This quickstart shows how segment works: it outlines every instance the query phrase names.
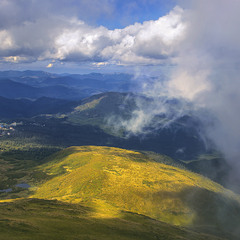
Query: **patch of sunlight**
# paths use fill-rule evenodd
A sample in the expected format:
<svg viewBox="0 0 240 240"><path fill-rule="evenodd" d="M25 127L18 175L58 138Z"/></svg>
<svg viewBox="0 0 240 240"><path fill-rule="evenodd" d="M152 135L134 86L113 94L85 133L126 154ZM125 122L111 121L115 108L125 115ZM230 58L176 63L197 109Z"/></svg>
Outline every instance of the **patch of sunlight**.
<svg viewBox="0 0 240 240"><path fill-rule="evenodd" d="M105 98L104 96L100 98L84 104L82 105L78 105L80 106L75 107L74 112L80 112L88 109L92 109L96 107L100 102L103 98Z"/></svg>

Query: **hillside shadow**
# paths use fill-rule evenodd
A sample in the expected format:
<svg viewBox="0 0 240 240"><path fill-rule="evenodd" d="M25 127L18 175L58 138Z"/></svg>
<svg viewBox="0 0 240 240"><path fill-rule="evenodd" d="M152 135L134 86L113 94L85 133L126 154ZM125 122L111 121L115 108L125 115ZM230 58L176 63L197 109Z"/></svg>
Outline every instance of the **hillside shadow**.
<svg viewBox="0 0 240 240"><path fill-rule="evenodd" d="M30 199L26 199L8 203L1 203L0 207L2 218L0 221L0 226L3 227L0 234L0 238L7 239L36 239L41 240L48 239L53 240L57 239L61 240L70 239L74 240L81 239L91 239L108 240L112 239L133 240L206 240L220 240L212 235L206 235L199 232L195 232L188 229L176 227L150 218L143 215L127 212L122 212L122 216L118 218L101 218L91 217L91 213L95 210L78 204L73 204L65 203L54 200Z"/></svg>
<svg viewBox="0 0 240 240"><path fill-rule="evenodd" d="M236 199L226 193L224 194L211 191L197 187L188 187L183 190L179 192L162 191L154 195L161 201L163 199L180 199L184 206L188 208L194 213L194 217L190 226L188 226L198 232L203 232L216 235L220 237L225 237L228 239L240 239L240 202Z"/></svg>

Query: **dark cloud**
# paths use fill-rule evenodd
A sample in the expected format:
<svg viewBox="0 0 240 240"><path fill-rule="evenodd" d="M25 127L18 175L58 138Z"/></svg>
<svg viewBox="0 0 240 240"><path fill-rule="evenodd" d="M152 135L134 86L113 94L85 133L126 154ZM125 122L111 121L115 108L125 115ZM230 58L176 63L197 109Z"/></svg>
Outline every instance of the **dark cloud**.
<svg viewBox="0 0 240 240"><path fill-rule="evenodd" d="M87 0L40 0L1 0L0 5L0 28L8 28L28 22L34 22L40 18L48 18L52 16L65 16L66 18L77 17L85 21L92 21L92 24L96 20L101 16L108 16L112 15L114 10L114 6L113 1L109 0L100 0L102 1L94 0L89 1Z"/></svg>

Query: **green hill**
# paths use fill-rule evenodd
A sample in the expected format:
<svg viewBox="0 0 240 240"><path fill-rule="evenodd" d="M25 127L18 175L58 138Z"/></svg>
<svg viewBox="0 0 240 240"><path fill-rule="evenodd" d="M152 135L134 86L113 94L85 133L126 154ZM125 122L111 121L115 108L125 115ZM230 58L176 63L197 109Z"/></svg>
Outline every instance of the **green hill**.
<svg viewBox="0 0 240 240"><path fill-rule="evenodd" d="M165 240L225 240L228 238L219 238L212 235L204 234L177 227L140 215L127 212L122 212L120 218L101 218L94 216L94 210L88 207L85 207L78 204L71 204L55 201L35 199L27 199L25 200L20 200L10 203L5 202L0 204L0 210L1 214L0 221L0 239L3 240L60 240L154 240L158 239Z"/></svg>
<svg viewBox="0 0 240 240"><path fill-rule="evenodd" d="M117 117L125 120L131 118L132 113L136 108L136 100L141 97L129 93L109 92L108 93L104 93L92 96L83 100L82 100L81 104L77 106L71 111L65 115L64 115L69 123L78 124L88 124L95 125L99 126L105 130L109 130L113 134L117 132L111 131L106 123L109 118L113 116L117 116Z"/></svg>
<svg viewBox="0 0 240 240"><path fill-rule="evenodd" d="M135 126L134 122L139 120L137 117L138 113L145 109L149 109L154 103L153 99L139 95L130 93L109 92L92 96L83 100L73 107L71 111L55 115L57 117L64 119L65 123L76 126L90 125L101 128L106 133L115 137L115 141L112 142L111 146L113 146L130 149L138 149L156 152L170 156L175 159L190 160L197 158L199 154L204 154L209 151L212 145L201 133L201 123L197 117L193 115L183 115L178 113L179 109L185 109L185 102L175 99L159 98L158 105L163 106L165 110L157 115L143 127L142 131L129 131L135 127L129 128L127 126ZM206 150L206 140L209 147ZM103 145L109 145L108 141ZM99 145L94 143L93 145Z"/></svg>
<svg viewBox="0 0 240 240"><path fill-rule="evenodd" d="M238 227L240 216L240 202L239 197L221 186L202 176L177 167L161 163L165 163L167 158L163 156L159 157L157 161L152 159L147 154L115 148L86 146L84 147L72 147L57 153L51 156L47 163L39 167L38 171L44 171L48 176L46 181L38 186L32 197L41 199L58 200L71 203L80 203L93 209L97 218L120 218L122 211L127 211L147 216L167 223L190 228L202 232L217 234L229 233L238 234Z"/></svg>

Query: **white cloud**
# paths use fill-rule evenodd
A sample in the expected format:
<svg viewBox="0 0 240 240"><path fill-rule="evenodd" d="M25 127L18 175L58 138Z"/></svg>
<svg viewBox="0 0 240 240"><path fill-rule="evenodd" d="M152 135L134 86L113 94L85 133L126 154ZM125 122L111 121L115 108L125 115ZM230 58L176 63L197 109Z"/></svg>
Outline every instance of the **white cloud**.
<svg viewBox="0 0 240 240"><path fill-rule="evenodd" d="M1 57L19 55L32 59L39 60L44 60L53 59L62 61L83 62L87 61L94 62L107 62L112 64L135 65L160 64L173 62L177 51L177 44L184 33L185 25L183 21L184 10L176 6L169 14L154 21L147 21L141 24L136 23L125 28L110 30L102 26L98 27L89 26L84 22L75 17L69 18L58 15L49 16L48 18L39 17L33 21L28 21L24 18L20 25L13 24L7 29L0 31L0 39L4 43L0 49L0 53Z"/></svg>
<svg viewBox="0 0 240 240"><path fill-rule="evenodd" d="M4 57L3 60L5 62L17 63L26 61L27 59L23 57L17 56L10 56L8 57Z"/></svg>
<svg viewBox="0 0 240 240"><path fill-rule="evenodd" d="M206 125L206 132L236 171L239 177L240 165L240 56L240 33L239 29L240 23L240 1L234 0L230 2L226 0L186 0L192 8L183 12L181 9L175 9L170 14L155 21L151 21L140 24L136 24L121 30L116 30L112 33L115 37L117 44L112 45L105 49L109 50L108 54L113 55L122 62L127 63L135 62L142 63L157 63L169 61L169 58L177 51L176 57L174 59L176 66L170 75L170 81L164 81L160 78L153 82L151 78L144 81L146 89L143 92L148 96L153 97L154 101L149 106L145 106L140 103L138 105L139 109L132 114L132 118L128 121L124 121L119 124L134 133L142 132L145 126L149 125L155 116L162 113L168 113L169 109L163 109L164 103L161 102L161 96L178 97L189 100L193 103L193 110L198 109L199 106L208 110L213 116L209 125L209 119L203 113L199 116ZM180 105L175 113L175 117L184 115L189 108L184 108ZM168 60L160 59L166 55ZM118 122L114 118L112 122L118 124ZM118 38L123 41L118 42Z"/></svg>
<svg viewBox="0 0 240 240"><path fill-rule="evenodd" d="M14 46L13 40L10 34L6 30L2 30L1 32L0 30L0 49L3 50L9 50L15 47Z"/></svg>
<svg viewBox="0 0 240 240"><path fill-rule="evenodd" d="M95 62L91 65L98 67L103 67L109 64L106 62Z"/></svg>
<svg viewBox="0 0 240 240"><path fill-rule="evenodd" d="M166 59L170 59L175 54L177 43L183 34L185 27L182 18L183 10L177 6L170 14L155 21L148 21L141 24L137 23L122 29L109 30L104 27L93 28L81 22L76 29L65 29L63 33L56 38L55 45L57 52L55 58L67 60L76 59L83 60L88 60L99 59L99 61L105 60L116 63L119 62L123 64L159 64L167 62Z"/></svg>
<svg viewBox="0 0 240 240"><path fill-rule="evenodd" d="M211 90L211 84L207 79L210 73L208 69L200 69L195 71L189 70L185 69L187 70L177 70L173 73L171 81L167 83L168 94L171 96L176 97L183 97L189 100L193 100L202 93L206 93L206 92Z"/></svg>
<svg viewBox="0 0 240 240"><path fill-rule="evenodd" d="M52 68L53 67L53 63L49 63L46 67L47 68Z"/></svg>
<svg viewBox="0 0 240 240"><path fill-rule="evenodd" d="M219 150L223 152L230 163L232 163L233 168L237 170L239 176L240 166L240 90L240 33L239 29L240 23L240 1L236 0L229 1L225 0L194 0L196 1L186 0L187 3L191 2L192 6L191 12L187 16L188 27L186 33L185 38L180 45L181 46L178 58L177 67L168 86L171 93L178 96L192 100L197 105L203 106L211 112L216 120L207 126L207 132L215 143ZM206 119L202 116L200 116L204 122Z"/></svg>

